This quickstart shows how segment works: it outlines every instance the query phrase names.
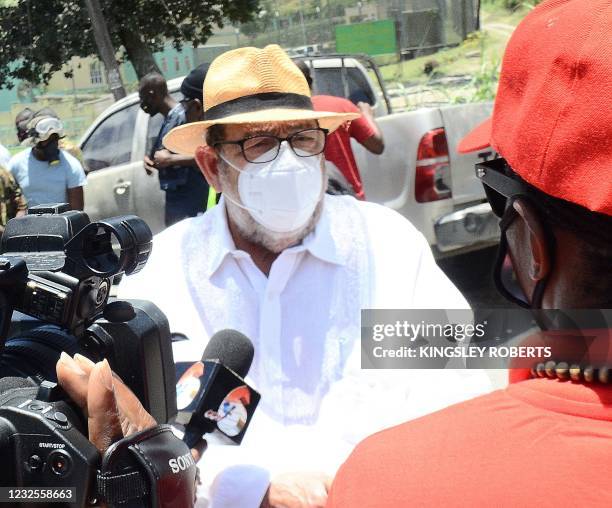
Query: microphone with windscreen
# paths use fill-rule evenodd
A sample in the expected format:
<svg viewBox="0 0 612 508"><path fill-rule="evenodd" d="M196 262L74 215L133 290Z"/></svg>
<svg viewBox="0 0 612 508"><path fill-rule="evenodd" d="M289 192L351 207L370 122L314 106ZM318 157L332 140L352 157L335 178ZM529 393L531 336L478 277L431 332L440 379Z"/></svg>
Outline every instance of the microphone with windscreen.
<svg viewBox="0 0 612 508"><path fill-rule="evenodd" d="M183 439L189 447L194 447L204 434L212 433L223 437L222 441L239 444L242 440L261 397L259 393L246 384L244 380L252 363L254 352L253 344L245 335L234 330L227 329L214 333L205 349L201 361L194 363L180 362L176 364L177 380L177 406L178 412L175 423L184 426L185 433Z"/></svg>

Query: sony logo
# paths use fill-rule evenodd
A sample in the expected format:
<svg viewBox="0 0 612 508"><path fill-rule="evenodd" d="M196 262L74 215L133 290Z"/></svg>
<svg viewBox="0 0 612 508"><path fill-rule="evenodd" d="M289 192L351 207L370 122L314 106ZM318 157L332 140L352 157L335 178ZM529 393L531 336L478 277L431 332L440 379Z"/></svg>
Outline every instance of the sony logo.
<svg viewBox="0 0 612 508"><path fill-rule="evenodd" d="M169 465L172 471L172 473L176 474L180 472L180 471L184 471L192 466L195 466L195 462L190 452L181 456L169 460Z"/></svg>

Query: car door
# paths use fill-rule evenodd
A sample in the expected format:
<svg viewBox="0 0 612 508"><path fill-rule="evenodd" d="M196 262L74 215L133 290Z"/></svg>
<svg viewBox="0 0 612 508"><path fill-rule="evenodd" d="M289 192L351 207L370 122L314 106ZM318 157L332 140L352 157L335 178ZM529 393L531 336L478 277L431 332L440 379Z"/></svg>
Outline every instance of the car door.
<svg viewBox="0 0 612 508"><path fill-rule="evenodd" d="M133 192L135 209L135 213L146 221L154 234L162 231L165 227L165 193L160 189L158 174L147 175L143 168L141 163L139 167L135 167ZM163 117L160 113L152 117L139 110L136 122L136 129L134 151L136 158L141 161L145 154L151 156L152 149L158 136L163 121ZM178 100L183 97L176 91L170 90L171 96Z"/></svg>
<svg viewBox="0 0 612 508"><path fill-rule="evenodd" d="M152 117L139 110L136 126L134 153L139 163L134 168L133 184L134 213L146 221L154 234L163 230L165 226L164 220L165 194L160 188L157 172L149 175L145 172L142 161L145 155L152 156L151 151L160 129L164 117L160 114Z"/></svg>
<svg viewBox="0 0 612 508"><path fill-rule="evenodd" d="M135 213L134 198L132 186L135 172L138 166L142 171L142 159L135 161L134 154L135 126L139 106L137 102L111 113L100 121L85 140L81 144L84 162L87 169L87 184L84 189L85 195L85 210L92 220L121 215Z"/></svg>

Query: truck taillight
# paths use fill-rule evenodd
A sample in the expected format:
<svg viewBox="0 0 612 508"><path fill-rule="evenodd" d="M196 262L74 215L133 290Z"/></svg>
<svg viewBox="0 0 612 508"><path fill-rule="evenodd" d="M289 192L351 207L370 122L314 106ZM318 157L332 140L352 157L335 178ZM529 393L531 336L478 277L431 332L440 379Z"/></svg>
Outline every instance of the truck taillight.
<svg viewBox="0 0 612 508"><path fill-rule="evenodd" d="M422 137L418 148L416 165L415 186L415 197L417 202L428 202L451 198L452 196L448 146L445 133L444 128L438 128L428 132Z"/></svg>

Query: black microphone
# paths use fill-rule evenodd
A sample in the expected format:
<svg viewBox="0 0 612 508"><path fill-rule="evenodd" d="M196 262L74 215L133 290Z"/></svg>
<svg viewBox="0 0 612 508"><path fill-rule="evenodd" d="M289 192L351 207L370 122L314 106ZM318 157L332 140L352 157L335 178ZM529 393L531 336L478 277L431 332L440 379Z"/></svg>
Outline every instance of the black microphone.
<svg viewBox="0 0 612 508"><path fill-rule="evenodd" d="M242 440L261 397L259 393L246 384L244 380L252 363L254 352L253 344L244 334L227 328L214 334L206 347L201 361L194 363L180 362L176 364L177 378L177 405L178 413L174 423L184 425L185 434L183 440L190 448L195 446L205 433L213 433L225 436L224 441L239 444Z"/></svg>

